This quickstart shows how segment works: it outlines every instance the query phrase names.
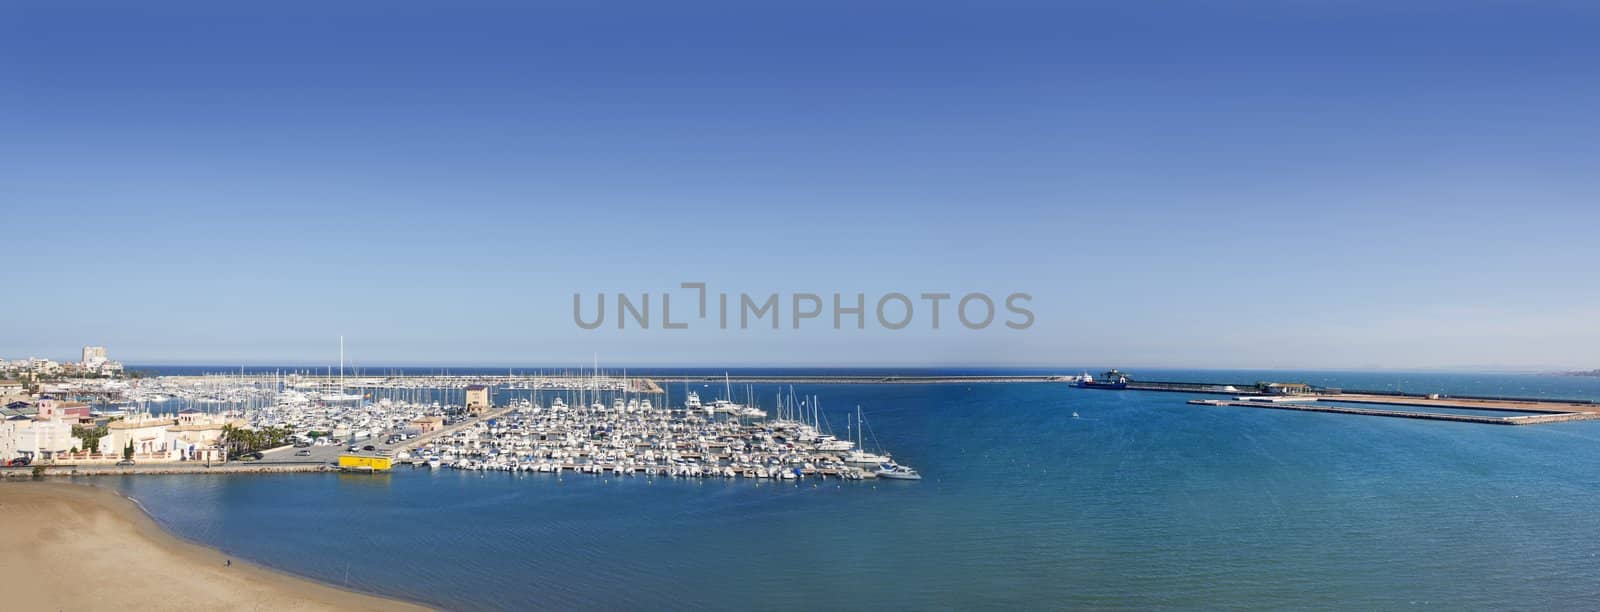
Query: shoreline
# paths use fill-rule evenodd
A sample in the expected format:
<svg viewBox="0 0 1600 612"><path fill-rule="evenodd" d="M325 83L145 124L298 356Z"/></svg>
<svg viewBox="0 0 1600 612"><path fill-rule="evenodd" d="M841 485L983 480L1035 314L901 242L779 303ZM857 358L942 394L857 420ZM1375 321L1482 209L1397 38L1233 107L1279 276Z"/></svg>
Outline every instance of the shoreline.
<svg viewBox="0 0 1600 612"><path fill-rule="evenodd" d="M361 592L243 560L166 531L137 501L110 489L87 484L31 481L0 483L0 509L9 519L0 524L0 547L26 561L0 573L0 590L13 594L13 602L20 610L225 608L311 610L431 610L409 601Z"/></svg>

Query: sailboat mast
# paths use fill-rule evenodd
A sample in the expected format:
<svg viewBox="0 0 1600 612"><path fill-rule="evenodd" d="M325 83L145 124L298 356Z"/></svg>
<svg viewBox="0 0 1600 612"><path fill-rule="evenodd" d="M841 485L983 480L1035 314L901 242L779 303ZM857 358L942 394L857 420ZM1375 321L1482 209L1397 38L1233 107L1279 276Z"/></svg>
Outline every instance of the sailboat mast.
<svg viewBox="0 0 1600 612"><path fill-rule="evenodd" d="M857 417L856 429L857 439L857 448L864 450L862 434L861 429L861 422L862 424L861 409L858 404L857 409L858 414Z"/></svg>

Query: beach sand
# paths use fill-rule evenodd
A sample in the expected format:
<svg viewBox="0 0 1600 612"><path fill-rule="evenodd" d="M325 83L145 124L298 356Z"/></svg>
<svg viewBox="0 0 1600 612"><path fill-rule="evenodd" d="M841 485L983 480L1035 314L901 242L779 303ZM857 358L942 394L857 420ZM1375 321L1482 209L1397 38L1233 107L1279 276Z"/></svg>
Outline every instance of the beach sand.
<svg viewBox="0 0 1600 612"><path fill-rule="evenodd" d="M0 589L8 610L160 610L183 609L252 610L419 610L414 604L347 591L233 559L219 551L192 544L165 532L133 502L110 490L76 484L43 482L0 482Z"/></svg>

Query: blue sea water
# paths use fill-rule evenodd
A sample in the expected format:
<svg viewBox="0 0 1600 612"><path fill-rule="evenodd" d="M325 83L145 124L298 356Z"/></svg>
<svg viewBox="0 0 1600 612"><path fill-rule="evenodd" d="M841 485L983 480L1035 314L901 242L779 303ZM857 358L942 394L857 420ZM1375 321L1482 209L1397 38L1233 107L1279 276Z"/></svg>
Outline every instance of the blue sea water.
<svg viewBox="0 0 1600 612"><path fill-rule="evenodd" d="M796 394L818 394L841 435L848 411L861 404L882 446L926 475L922 482L772 482L555 476L400 469L386 477L333 474L91 478L139 499L164 526L188 538L273 567L329 582L454 609L715 609L1276 608L1589 608L1600 591L1600 421L1515 427L1185 404L1186 394L1071 389L1062 384L795 385ZM1407 391L1600 399L1600 379L1551 376L1170 371L1149 373L1147 379L1216 381L1295 380L1353 388L1403 387ZM756 397L771 397L777 387L760 385Z"/></svg>

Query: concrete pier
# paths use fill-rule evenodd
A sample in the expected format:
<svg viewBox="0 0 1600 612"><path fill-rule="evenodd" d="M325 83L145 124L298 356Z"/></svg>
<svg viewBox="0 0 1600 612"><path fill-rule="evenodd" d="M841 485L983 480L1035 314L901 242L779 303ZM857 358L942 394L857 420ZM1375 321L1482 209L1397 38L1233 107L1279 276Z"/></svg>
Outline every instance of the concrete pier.
<svg viewBox="0 0 1600 612"><path fill-rule="evenodd" d="M986 375L922 376L835 376L827 375L817 376L795 375L751 376L726 376L727 381L734 383L771 384L968 384L1069 382L1076 377L1061 375L1013 376ZM653 381L664 383L700 383L722 385L726 377L719 376L678 376L652 377Z"/></svg>
<svg viewBox="0 0 1600 612"><path fill-rule="evenodd" d="M1482 402L1465 403L1431 399L1427 404L1396 400L1384 401L1375 400L1358 403L1401 405L1442 408L1527 411L1531 414L1507 416L1473 415L1364 408L1316 404L1316 398L1308 397L1298 401L1202 400L1190 400L1188 404L1211 406L1231 406L1270 409L1362 415L1502 425L1528 425L1572 421L1600 419L1600 411L1587 411L1557 410L1547 406L1532 408L1522 406L1486 405ZM1352 401L1344 396L1335 396L1336 401L1347 402ZM1600 410L1600 407L1589 405L1590 410Z"/></svg>

